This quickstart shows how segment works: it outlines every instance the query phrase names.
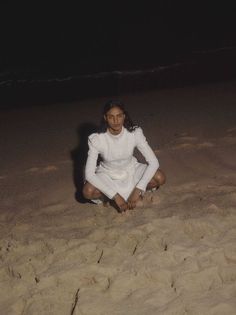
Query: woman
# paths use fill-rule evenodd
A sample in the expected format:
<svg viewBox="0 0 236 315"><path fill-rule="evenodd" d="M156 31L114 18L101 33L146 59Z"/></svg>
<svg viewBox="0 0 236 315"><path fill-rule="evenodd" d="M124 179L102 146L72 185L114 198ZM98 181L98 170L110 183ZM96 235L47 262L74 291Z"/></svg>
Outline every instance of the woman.
<svg viewBox="0 0 236 315"><path fill-rule="evenodd" d="M95 202L104 195L113 200L121 212L130 209L134 209L146 190L156 188L165 183L165 175L159 168L159 163L154 153L148 144L144 136L141 128L134 126L122 103L118 101L109 101L104 108L100 133L95 133L89 136L89 147L88 156L85 169L85 176L86 182L83 189L83 194L86 199L90 199ZM133 155L135 147L140 151L146 160L148 164L139 163ZM102 159L97 167L97 163L99 155Z"/></svg>

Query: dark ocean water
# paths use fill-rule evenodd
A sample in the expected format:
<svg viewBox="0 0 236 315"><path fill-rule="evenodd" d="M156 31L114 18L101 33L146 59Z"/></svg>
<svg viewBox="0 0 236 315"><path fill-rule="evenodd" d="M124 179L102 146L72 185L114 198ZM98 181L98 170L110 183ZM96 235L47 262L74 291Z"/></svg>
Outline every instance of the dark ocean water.
<svg viewBox="0 0 236 315"><path fill-rule="evenodd" d="M0 110L37 105L46 105L58 102L70 102L87 98L102 96L118 96L123 93L133 93L138 91L176 87L181 87L190 85L232 80L236 79L236 47L232 47L228 46L215 49L197 50L176 60L168 60L162 63L146 62L141 64L135 63L128 64L126 63L105 67L106 71L98 68L95 70L94 63L88 59L83 67L76 65L64 66L63 69L40 69L33 67L16 67L10 70L0 73Z"/></svg>

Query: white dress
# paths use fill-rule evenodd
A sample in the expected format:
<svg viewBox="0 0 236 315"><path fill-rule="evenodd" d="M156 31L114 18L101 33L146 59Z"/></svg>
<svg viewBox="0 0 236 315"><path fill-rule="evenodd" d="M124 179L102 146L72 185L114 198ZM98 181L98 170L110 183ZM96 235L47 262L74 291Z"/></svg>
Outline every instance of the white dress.
<svg viewBox="0 0 236 315"><path fill-rule="evenodd" d="M113 135L108 131L104 133L95 133L90 135L88 143L89 147L88 156L85 169L85 179L98 189L110 199L112 199L118 192L126 201L135 187L145 191L147 185L159 167L159 162L153 151L148 144L141 128L136 128L134 131L130 132L125 128L123 126L121 133L117 135ZM147 164L139 163L133 155L135 147L140 151L146 160ZM100 153L102 161L97 167L97 160Z"/></svg>

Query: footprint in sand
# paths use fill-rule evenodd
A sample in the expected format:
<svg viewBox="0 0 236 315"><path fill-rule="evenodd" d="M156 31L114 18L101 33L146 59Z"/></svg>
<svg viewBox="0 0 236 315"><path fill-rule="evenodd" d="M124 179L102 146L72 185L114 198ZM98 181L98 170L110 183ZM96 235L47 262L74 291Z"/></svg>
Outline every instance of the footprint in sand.
<svg viewBox="0 0 236 315"><path fill-rule="evenodd" d="M183 133L185 134L177 135L176 134L176 138L174 143L172 149L191 148L195 146L196 141L197 143L197 139L196 137L188 136L187 133Z"/></svg>
<svg viewBox="0 0 236 315"><path fill-rule="evenodd" d="M190 136L186 133L178 135L175 135L175 138L176 137L173 143L172 149L176 150L177 149L198 149L207 148L215 146L215 144L209 141L202 141L196 137L192 136Z"/></svg>
<svg viewBox="0 0 236 315"><path fill-rule="evenodd" d="M34 173L39 171L41 169L37 167L33 167L31 168L27 170L26 169L26 173Z"/></svg>
<svg viewBox="0 0 236 315"><path fill-rule="evenodd" d="M154 191L146 191L142 199L137 202L136 207L137 208L148 208L153 206L158 205L160 204L161 200L159 193L157 190L152 190Z"/></svg>
<svg viewBox="0 0 236 315"><path fill-rule="evenodd" d="M59 213L59 212L61 213L66 211L67 207L65 204L53 204L49 205L45 207L42 210L41 208L41 213Z"/></svg>
<svg viewBox="0 0 236 315"><path fill-rule="evenodd" d="M43 173L54 172L58 170L58 169L59 168L54 165L47 165L49 166L38 168L40 167L33 167L29 169L28 169L24 172L28 173L32 173L33 174L38 172Z"/></svg>
<svg viewBox="0 0 236 315"><path fill-rule="evenodd" d="M205 148L214 147L215 145L211 142L202 142L204 143L200 143L195 146L200 149L201 148Z"/></svg>
<svg viewBox="0 0 236 315"><path fill-rule="evenodd" d="M235 144L236 142L236 127L231 127L233 128L228 128L226 131L226 135L220 138L221 142L223 142L225 144Z"/></svg>
<svg viewBox="0 0 236 315"><path fill-rule="evenodd" d="M183 291L187 291L195 294L198 293L209 292L209 291L214 289L218 289L222 287L222 281L220 276L218 272L218 268L214 266L201 270L197 271L199 272L193 271L195 272L188 272L184 274L181 275L181 277L178 277L175 284L177 288L177 290Z"/></svg>
<svg viewBox="0 0 236 315"><path fill-rule="evenodd" d="M53 172L58 170L58 168L54 165L51 165L44 167L42 170L43 173Z"/></svg>
<svg viewBox="0 0 236 315"><path fill-rule="evenodd" d="M71 160L63 160L59 162L57 163L59 164L71 164Z"/></svg>
<svg viewBox="0 0 236 315"><path fill-rule="evenodd" d="M192 142L192 143L197 141L199 139L197 137L187 136L182 136L176 139L179 141L184 142Z"/></svg>
<svg viewBox="0 0 236 315"><path fill-rule="evenodd" d="M213 203L209 205L206 210L206 213L213 213L218 214L224 216L225 216L230 213L229 212L227 209L223 208L220 207Z"/></svg>
<svg viewBox="0 0 236 315"><path fill-rule="evenodd" d="M179 143L173 146L172 149L181 149L185 148L190 149L198 149L214 147L215 145L215 144L209 141L199 142L197 138L193 137L183 137L179 138L179 140L184 142L180 143Z"/></svg>
<svg viewBox="0 0 236 315"><path fill-rule="evenodd" d="M232 134L232 135L236 135L236 127L233 127L228 129L227 128L226 132Z"/></svg>
<svg viewBox="0 0 236 315"><path fill-rule="evenodd" d="M202 222L199 220L197 220L193 219L195 220L190 220L185 222L183 230L184 232L190 239L195 240L199 240L204 238L207 236L214 235L218 233L219 232L215 226L206 222Z"/></svg>
<svg viewBox="0 0 236 315"><path fill-rule="evenodd" d="M229 239L226 245L225 244L224 254L226 259L229 264L234 264L235 267L236 259L236 252L235 243L230 240L230 235L228 237L228 239ZM233 240L235 236L235 230L228 234L232 234L233 234Z"/></svg>
<svg viewBox="0 0 236 315"><path fill-rule="evenodd" d="M219 275L222 280L223 283L230 284L236 284L236 270L235 265L231 265L227 266L221 266L219 270Z"/></svg>
<svg viewBox="0 0 236 315"><path fill-rule="evenodd" d="M230 134L227 135L227 136L220 138L221 142L223 142L223 144L225 144L232 145L236 143L236 135Z"/></svg>

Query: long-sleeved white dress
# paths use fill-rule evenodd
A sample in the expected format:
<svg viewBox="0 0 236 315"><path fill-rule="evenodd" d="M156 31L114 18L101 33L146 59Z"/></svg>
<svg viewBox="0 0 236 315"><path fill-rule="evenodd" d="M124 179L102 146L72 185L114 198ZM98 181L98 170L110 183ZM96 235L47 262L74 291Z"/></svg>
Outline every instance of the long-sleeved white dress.
<svg viewBox="0 0 236 315"><path fill-rule="evenodd" d="M85 169L85 179L109 198L112 199L118 192L126 201L135 187L145 191L147 185L159 167L159 162L153 151L147 142L145 137L141 128L136 128L134 131L130 132L125 128L123 126L121 133L117 135L113 135L108 131L104 133L95 133L90 135L88 143L89 147L88 156ZM133 155L135 147L140 151L146 160L147 164L139 163ZM102 160L97 167L97 161L100 153Z"/></svg>

